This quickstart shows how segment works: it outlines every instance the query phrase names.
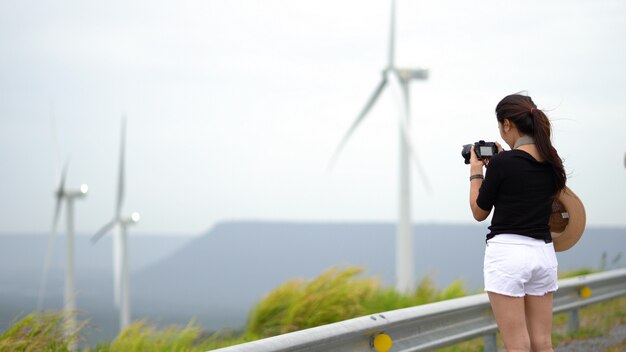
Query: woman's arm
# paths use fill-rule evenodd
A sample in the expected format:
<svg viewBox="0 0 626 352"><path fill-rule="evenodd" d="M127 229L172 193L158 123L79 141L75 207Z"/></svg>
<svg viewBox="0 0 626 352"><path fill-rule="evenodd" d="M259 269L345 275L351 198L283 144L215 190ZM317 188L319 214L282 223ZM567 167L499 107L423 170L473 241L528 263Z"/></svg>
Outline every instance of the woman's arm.
<svg viewBox="0 0 626 352"><path fill-rule="evenodd" d="M483 178L475 178L470 181L470 207L474 218L478 221L483 221L489 216L490 212L483 209L478 206L476 201L479 193L480 188L483 182ZM484 162L476 157L473 146L472 147L470 153L470 176L475 175L483 175L483 170Z"/></svg>

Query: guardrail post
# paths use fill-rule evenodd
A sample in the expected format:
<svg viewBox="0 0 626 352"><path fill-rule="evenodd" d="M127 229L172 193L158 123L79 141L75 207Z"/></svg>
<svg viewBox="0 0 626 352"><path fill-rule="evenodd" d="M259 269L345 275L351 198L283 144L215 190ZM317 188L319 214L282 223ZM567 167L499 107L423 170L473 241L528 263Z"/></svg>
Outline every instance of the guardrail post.
<svg viewBox="0 0 626 352"><path fill-rule="evenodd" d="M569 311L568 326L568 331L571 332L576 332L579 328L579 313L578 309L573 309Z"/></svg>
<svg viewBox="0 0 626 352"><path fill-rule="evenodd" d="M494 333L488 334L484 336L484 352L497 352L497 335L494 331Z"/></svg>

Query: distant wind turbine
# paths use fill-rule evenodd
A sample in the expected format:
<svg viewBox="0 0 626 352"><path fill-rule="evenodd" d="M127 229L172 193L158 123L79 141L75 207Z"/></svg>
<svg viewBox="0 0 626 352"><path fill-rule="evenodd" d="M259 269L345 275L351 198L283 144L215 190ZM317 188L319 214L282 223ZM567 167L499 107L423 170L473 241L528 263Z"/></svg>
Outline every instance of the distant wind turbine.
<svg viewBox="0 0 626 352"><path fill-rule="evenodd" d="M129 326L131 321L130 294L128 259L127 234L127 227L132 224L137 223L140 219L139 213L133 212L127 219L121 216L122 205L124 197L125 185L125 139L126 119L122 117L121 130L117 196L115 212L112 220L103 226L91 239L93 244L115 227L116 230L113 236L114 293L115 306L120 310L120 332Z"/></svg>
<svg viewBox="0 0 626 352"><path fill-rule="evenodd" d="M43 309L43 304L49 271L53 252L54 238L56 234L58 222L62 206L63 200L66 200L66 224L67 228L66 247L65 282L64 309L64 315L66 320L65 329L66 336L70 336L75 333L77 326L75 315L76 311L74 261L74 242L75 237L74 224L74 200L84 198L89 190L87 184L81 184L80 188L76 190L68 190L65 186L69 161L64 165L58 187L54 193L55 199L55 207L51 232L45 259L38 300L38 310ZM56 133L54 123L54 115L51 113L53 140L56 149ZM72 351L76 350L76 341L71 341L68 347Z"/></svg>
<svg viewBox="0 0 626 352"><path fill-rule="evenodd" d="M411 226L410 177L409 157L411 154L426 188L430 192L430 187L425 173L412 146L411 140L408 129L410 121L409 84L410 80L424 80L428 78L428 69L416 69L396 68L395 63L395 0L391 0L391 8L390 35L388 65L382 72L382 79L358 116L342 139L333 156L330 163L332 167L344 146L376 102L379 97L386 87L390 79L396 79L400 86L402 94L402 102L401 111L398 118L400 136L399 155L399 218L397 227L396 248L396 291L401 292L412 292L415 288L415 284L413 246Z"/></svg>
<svg viewBox="0 0 626 352"><path fill-rule="evenodd" d="M74 261L74 241L75 237L74 222L74 200L84 198L89 190L87 184L82 184L78 190L69 190L65 188L68 164L66 163L61 176L61 180L55 194L56 202L52 227L51 236L55 236L63 201L66 200L66 213L67 229L65 279L65 287L64 310L66 322L66 334L71 337L77 326L75 317L76 311ZM52 241L50 239L45 260L39 295L39 308L42 309L52 253ZM75 350L75 342L70 345L70 350Z"/></svg>

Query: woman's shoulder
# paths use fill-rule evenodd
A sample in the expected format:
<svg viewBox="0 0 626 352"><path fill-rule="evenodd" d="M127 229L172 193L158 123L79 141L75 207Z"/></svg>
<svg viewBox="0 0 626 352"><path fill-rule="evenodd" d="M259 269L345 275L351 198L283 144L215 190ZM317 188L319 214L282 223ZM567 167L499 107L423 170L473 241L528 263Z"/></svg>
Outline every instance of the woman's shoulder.
<svg viewBox="0 0 626 352"><path fill-rule="evenodd" d="M504 160L515 160L520 158L522 159L526 159L536 161L536 159L529 153L523 150L517 149L511 149L513 150L509 150L500 152L492 157L492 159L499 160L499 159Z"/></svg>
<svg viewBox="0 0 626 352"><path fill-rule="evenodd" d="M522 168L531 167L535 168L537 167L542 168L550 165L549 164L536 160L532 155L525 151L517 149L505 151L500 152L492 157L489 162L489 166L495 166L498 168L512 169L513 168Z"/></svg>
<svg viewBox="0 0 626 352"><path fill-rule="evenodd" d="M490 158L489 162L489 166L503 167L520 162L520 158L526 159L527 153L517 150L509 150L507 151L502 151Z"/></svg>
<svg viewBox="0 0 626 352"><path fill-rule="evenodd" d="M491 158L489 162L490 164L493 162L499 163L502 162L506 162L515 156L514 150L510 150L506 151L507 150L499 152L492 157Z"/></svg>

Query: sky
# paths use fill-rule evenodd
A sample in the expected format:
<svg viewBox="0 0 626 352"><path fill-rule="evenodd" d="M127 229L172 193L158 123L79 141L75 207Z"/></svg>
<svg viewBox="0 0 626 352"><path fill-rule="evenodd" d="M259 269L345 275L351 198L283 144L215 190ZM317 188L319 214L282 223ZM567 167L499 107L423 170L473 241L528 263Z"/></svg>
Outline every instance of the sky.
<svg viewBox="0 0 626 352"><path fill-rule="evenodd" d="M0 197L0 233L49 232L54 210L53 192L59 181L61 166L69 159L67 187L89 184L88 197L76 202L76 231L91 235L112 218L115 205L121 117L127 115L126 182L123 215L137 210L143 218L131 233L200 235L220 221L244 220L336 222L340 221L395 222L398 210L398 87L387 90L355 133L330 171L328 167L333 152L380 80L388 58L390 1L337 0L297 1L208 0L202 1L67 1L3 0L0 4ZM462 145L480 140L500 140L494 110L498 101L506 95L525 90L553 121L553 142L564 161L570 186L585 203L588 226L626 226L626 101L626 1L604 1L421 1L397 0L396 66L429 69L429 80L410 83L411 136L432 189L424 188L422 177L412 168L411 215L414 223L473 223L468 204L469 172L461 157Z"/></svg>

